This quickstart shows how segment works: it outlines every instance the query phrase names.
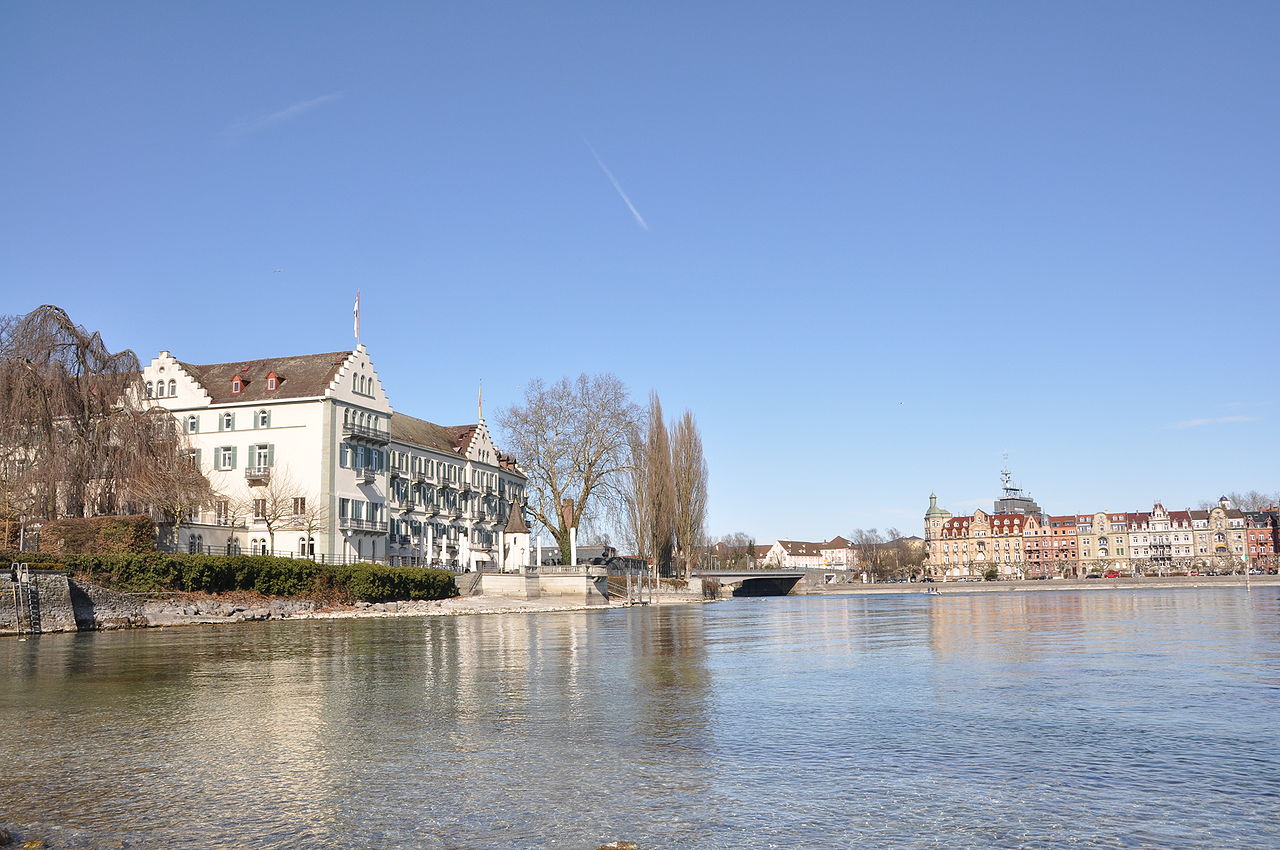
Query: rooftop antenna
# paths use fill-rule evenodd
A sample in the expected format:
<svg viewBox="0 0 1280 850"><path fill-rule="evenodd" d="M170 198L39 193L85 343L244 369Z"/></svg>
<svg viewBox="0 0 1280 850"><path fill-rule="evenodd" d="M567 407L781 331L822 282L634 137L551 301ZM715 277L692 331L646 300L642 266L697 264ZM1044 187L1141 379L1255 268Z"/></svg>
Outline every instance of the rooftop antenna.
<svg viewBox="0 0 1280 850"><path fill-rule="evenodd" d="M1008 462L1009 457L1008 452L1004 452L1002 456L1003 458L1003 468L1002 466L1001 476L1004 488L1007 490L1012 487L1012 480Z"/></svg>

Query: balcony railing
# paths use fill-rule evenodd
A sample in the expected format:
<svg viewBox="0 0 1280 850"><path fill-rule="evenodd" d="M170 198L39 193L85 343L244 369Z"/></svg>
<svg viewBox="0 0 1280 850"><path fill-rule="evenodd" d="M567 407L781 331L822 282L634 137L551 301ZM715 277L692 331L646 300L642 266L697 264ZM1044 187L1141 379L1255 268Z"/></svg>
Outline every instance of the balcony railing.
<svg viewBox="0 0 1280 850"><path fill-rule="evenodd" d="M266 466L253 466L245 468L245 477L247 481L260 481L264 482L269 481L271 473L271 468Z"/></svg>
<svg viewBox="0 0 1280 850"><path fill-rule="evenodd" d="M369 439L377 442L386 443L390 441L390 437L389 432L370 426L347 422L343 426L343 434L358 437Z"/></svg>
<svg viewBox="0 0 1280 850"><path fill-rule="evenodd" d="M344 517L339 519L339 523L342 528L361 531L368 531L386 533L388 529L388 523L384 521L368 520L349 517Z"/></svg>
<svg viewBox="0 0 1280 850"><path fill-rule="evenodd" d="M377 471L372 467L358 467L353 470L357 478L366 483L371 483L375 481L377 476Z"/></svg>

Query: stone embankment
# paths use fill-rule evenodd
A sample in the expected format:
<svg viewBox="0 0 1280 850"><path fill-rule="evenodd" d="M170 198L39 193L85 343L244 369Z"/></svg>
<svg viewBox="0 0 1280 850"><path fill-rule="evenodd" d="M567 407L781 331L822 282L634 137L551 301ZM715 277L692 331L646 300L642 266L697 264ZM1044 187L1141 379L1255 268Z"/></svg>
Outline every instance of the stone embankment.
<svg viewBox="0 0 1280 850"><path fill-rule="evenodd" d="M622 602L572 602L565 598L548 597L528 600L482 595L462 596L443 600L340 604L327 604L309 600L248 594L139 594L123 593L69 579L63 573L43 572L33 576L39 603L40 632L45 633L232 623L290 619L337 619L367 617L429 616L595 610L626 607ZM0 580L0 636L30 632L20 622L15 584L6 577ZM656 604L680 604L706 601L693 593L660 593Z"/></svg>

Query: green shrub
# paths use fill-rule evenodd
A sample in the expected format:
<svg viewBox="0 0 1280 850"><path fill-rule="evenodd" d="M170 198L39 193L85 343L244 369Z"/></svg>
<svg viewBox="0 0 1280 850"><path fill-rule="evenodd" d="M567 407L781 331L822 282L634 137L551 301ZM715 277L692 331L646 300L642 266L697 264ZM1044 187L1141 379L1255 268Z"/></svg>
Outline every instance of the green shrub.
<svg viewBox="0 0 1280 850"><path fill-rule="evenodd" d="M996 581L999 576L998 569L994 568L989 568L983 573L985 581Z"/></svg>
<svg viewBox="0 0 1280 850"><path fill-rule="evenodd" d="M121 591L147 593L174 591L217 593L236 591L250 591L273 596L293 596L334 601L384 601L442 599L458 595L452 572L410 567L389 567L364 563L345 566L322 565L306 560L254 555L220 556L148 552L129 554L69 554L59 560L79 578Z"/></svg>

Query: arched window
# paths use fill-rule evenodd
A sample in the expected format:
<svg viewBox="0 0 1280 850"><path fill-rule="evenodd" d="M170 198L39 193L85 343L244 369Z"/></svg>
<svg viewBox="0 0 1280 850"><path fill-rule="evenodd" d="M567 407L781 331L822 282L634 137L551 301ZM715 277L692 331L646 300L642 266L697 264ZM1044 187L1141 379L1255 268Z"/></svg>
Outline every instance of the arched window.
<svg viewBox="0 0 1280 850"><path fill-rule="evenodd" d="M359 392L359 376L353 372L352 379L352 392Z"/></svg>
<svg viewBox="0 0 1280 850"><path fill-rule="evenodd" d="M165 396L165 386L164 381L157 381L155 388L155 397L159 398Z"/></svg>
<svg viewBox="0 0 1280 850"><path fill-rule="evenodd" d="M187 432L193 434L199 432L199 423L198 416L194 415L189 415L186 420L187 428Z"/></svg>
<svg viewBox="0 0 1280 850"><path fill-rule="evenodd" d="M351 412L350 408L344 408L343 417L343 422L344 426L350 424L350 416Z"/></svg>
<svg viewBox="0 0 1280 850"><path fill-rule="evenodd" d="M168 382L168 395L171 397L176 395L176 380L171 378Z"/></svg>
<svg viewBox="0 0 1280 850"><path fill-rule="evenodd" d="M266 409L262 409L256 412L257 428L266 428L270 426L270 411Z"/></svg>
<svg viewBox="0 0 1280 850"><path fill-rule="evenodd" d="M234 430L234 414L229 412L222 415L222 430Z"/></svg>
<svg viewBox="0 0 1280 850"><path fill-rule="evenodd" d="M150 398L154 397L154 386L153 382L146 382L146 397Z"/></svg>

